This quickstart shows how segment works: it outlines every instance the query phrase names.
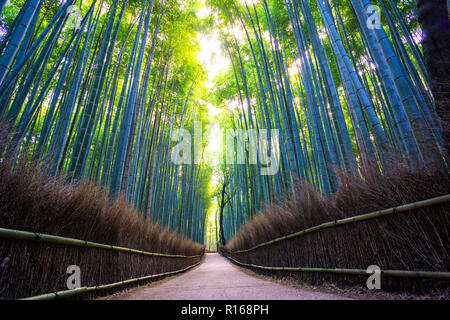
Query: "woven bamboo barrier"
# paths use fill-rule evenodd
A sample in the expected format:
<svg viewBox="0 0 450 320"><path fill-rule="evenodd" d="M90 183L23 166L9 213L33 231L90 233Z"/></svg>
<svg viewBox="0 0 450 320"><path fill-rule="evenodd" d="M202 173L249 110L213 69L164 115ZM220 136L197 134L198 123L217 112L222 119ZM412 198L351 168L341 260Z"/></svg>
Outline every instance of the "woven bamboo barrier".
<svg viewBox="0 0 450 320"><path fill-rule="evenodd" d="M417 209L434 205L442 204L450 201L450 194L440 196L429 199L416 202L382 210L372 212L347 218L337 220L324 223L284 236L256 245L248 249L238 250L228 252L234 254L239 253L243 253L251 251L264 246L298 237L311 232L327 228L332 228L337 226L360 221L363 221L389 215Z"/></svg>
<svg viewBox="0 0 450 320"><path fill-rule="evenodd" d="M20 299L18 300L51 300L73 296L81 294L87 292L104 290L109 289L120 286L137 282L176 274L186 271L200 264L200 262L196 263L183 269L178 270L169 272L152 275L126 280L109 284L97 286L87 287L83 287L67 290L44 294L36 296Z"/></svg>
<svg viewBox="0 0 450 320"><path fill-rule="evenodd" d="M135 249L126 248L117 246L97 243L89 241L82 240L71 238L38 233L24 231L4 228L0 228L0 238L14 239L18 240L37 241L56 244L72 246L91 248L97 248L109 250L125 252L149 256L173 258L194 258L202 256L200 255L196 255L192 256L169 254L148 252Z"/></svg>
<svg viewBox="0 0 450 320"><path fill-rule="evenodd" d="M272 267L243 263L225 255L226 258L242 266L255 268L264 270L279 271L284 271L317 272L321 272L343 274L364 275L368 274L367 270L363 269L334 268L321 268L299 267ZM421 271L399 270L380 270L380 274L385 276L400 277L424 278L439 279L450 280L450 272L439 272Z"/></svg>

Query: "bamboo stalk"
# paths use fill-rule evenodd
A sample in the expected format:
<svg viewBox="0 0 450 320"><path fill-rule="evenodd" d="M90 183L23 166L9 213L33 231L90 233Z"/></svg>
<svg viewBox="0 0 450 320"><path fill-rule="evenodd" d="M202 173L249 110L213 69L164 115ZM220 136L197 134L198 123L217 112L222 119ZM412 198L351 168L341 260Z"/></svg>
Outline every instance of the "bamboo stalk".
<svg viewBox="0 0 450 320"><path fill-rule="evenodd" d="M20 240L31 240L63 245L84 247L105 249L109 250L125 252L150 256L162 257L175 258L194 258L202 256L200 255L196 255L190 256L148 252L135 249L126 248L117 246L97 243L89 241L57 236L39 233L30 232L12 229L0 228L0 238L4 238Z"/></svg>
<svg viewBox="0 0 450 320"><path fill-rule="evenodd" d="M21 299L18 300L52 300L77 295L85 292L89 292L108 289L116 287L123 285L145 280L171 275L183 272L195 267L201 263L199 262L194 264L183 269L178 270L169 272L152 275L136 278L126 280L104 285L88 287L82 287L74 289L66 290L50 293L40 295Z"/></svg>
<svg viewBox="0 0 450 320"><path fill-rule="evenodd" d="M234 254L248 252L264 246L290 239L295 238L308 233L322 229L329 228L354 222L363 221L383 216L417 209L433 205L436 205L448 202L450 201L450 194L440 196L429 199L416 202L395 207L387 209L375 211L370 213L355 216L328 222L318 225L284 236L262 243L248 249L234 251L230 252Z"/></svg>
<svg viewBox="0 0 450 320"><path fill-rule="evenodd" d="M248 264L240 262L230 257L224 256L228 259L242 266L251 267L265 270L280 271L291 271L314 272L322 272L342 274L364 275L369 274L365 269L332 268L321 268L299 267L272 267L256 265L252 264ZM426 278L437 279L441 279L450 280L450 272L442 272L420 271L398 270L380 270L380 274L385 276L398 277Z"/></svg>
<svg viewBox="0 0 450 320"><path fill-rule="evenodd" d="M45 294L40 295L27 298L19 299L20 300L51 300L71 296L85 292L87 292L88 287L82 287L78 288L69 290L65 290L51 293Z"/></svg>

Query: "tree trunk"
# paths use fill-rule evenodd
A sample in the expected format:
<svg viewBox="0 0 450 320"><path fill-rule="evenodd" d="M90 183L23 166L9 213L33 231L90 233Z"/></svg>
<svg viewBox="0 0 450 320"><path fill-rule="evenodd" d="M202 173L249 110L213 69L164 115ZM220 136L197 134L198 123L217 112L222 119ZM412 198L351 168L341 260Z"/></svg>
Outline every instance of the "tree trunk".
<svg viewBox="0 0 450 320"><path fill-rule="evenodd" d="M220 230L220 242L222 246L225 246L226 244L226 239L224 234L223 221L223 211L226 204L225 197L225 193L226 183L224 183L222 189L221 197L220 214L219 218Z"/></svg>
<svg viewBox="0 0 450 320"><path fill-rule="evenodd" d="M416 0L418 12L418 20L422 28L424 36L422 43L425 63L427 68L432 92L435 100L437 114L440 116L442 123L442 131L444 143L444 153L448 161L450 147L449 143L450 133L450 82L448 74L450 67L450 21L448 15L448 9L446 0Z"/></svg>

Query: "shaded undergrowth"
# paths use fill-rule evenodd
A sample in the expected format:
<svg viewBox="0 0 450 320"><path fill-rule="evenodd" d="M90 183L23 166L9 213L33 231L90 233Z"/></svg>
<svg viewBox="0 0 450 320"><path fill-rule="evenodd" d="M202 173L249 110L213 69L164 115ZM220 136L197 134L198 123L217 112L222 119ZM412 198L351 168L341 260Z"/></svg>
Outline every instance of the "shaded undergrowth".
<svg viewBox="0 0 450 320"><path fill-rule="evenodd" d="M244 263L267 266L365 269L372 264L384 269L436 271L450 271L449 232L449 203L316 231L299 237L261 247L246 253L230 253L237 250L248 249L258 244L326 222L397 206L448 194L450 190L450 177L448 171L436 169L414 168L398 164L381 176L376 168L366 170L363 174L364 179L345 174L340 174L340 188L332 198L320 195L303 182L297 190L278 203L267 205L260 213L241 228L234 238L222 249L222 253ZM263 271L256 269L255 271L278 277L289 277L300 282L306 282L316 285L327 281L339 285L366 285L367 276L341 275L328 273ZM441 280L425 280L406 278L394 278L382 277L382 285L384 289L421 291L448 288L450 282Z"/></svg>

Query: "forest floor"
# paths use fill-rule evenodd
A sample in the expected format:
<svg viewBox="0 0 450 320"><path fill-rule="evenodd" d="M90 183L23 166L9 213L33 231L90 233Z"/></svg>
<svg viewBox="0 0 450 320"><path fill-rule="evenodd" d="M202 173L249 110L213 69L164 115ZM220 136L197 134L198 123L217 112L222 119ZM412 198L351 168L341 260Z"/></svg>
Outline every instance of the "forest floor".
<svg viewBox="0 0 450 320"><path fill-rule="evenodd" d="M331 293L327 293L311 288L305 289L284 284L268 278L259 276L250 271L243 269L232 264L223 257L216 253L207 253L204 262L199 266L181 275L175 276L143 286L114 294L100 299L117 300L331 300L340 300L349 298Z"/></svg>

